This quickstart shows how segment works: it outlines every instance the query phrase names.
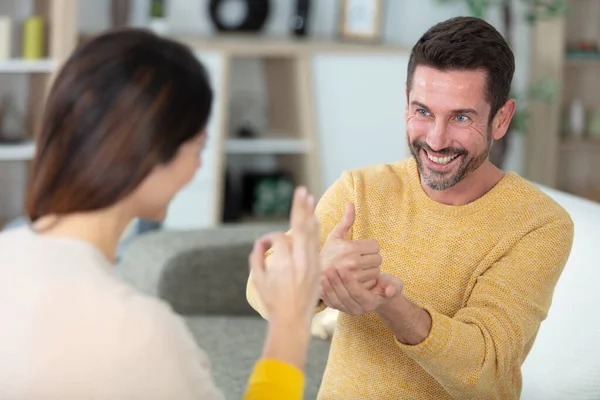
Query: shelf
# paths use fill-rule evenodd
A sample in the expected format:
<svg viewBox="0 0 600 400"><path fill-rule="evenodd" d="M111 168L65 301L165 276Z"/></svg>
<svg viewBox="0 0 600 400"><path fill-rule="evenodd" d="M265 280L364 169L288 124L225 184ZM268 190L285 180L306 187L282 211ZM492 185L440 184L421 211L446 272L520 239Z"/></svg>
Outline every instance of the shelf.
<svg viewBox="0 0 600 400"><path fill-rule="evenodd" d="M565 61L567 66L570 67L588 67L586 66L595 67L599 67L600 65L600 57L596 56L592 57L586 58L585 57L579 58L575 57L571 58L567 58Z"/></svg>
<svg viewBox="0 0 600 400"><path fill-rule="evenodd" d="M311 52L320 52L318 51L349 53L355 52L380 53L410 53L411 48L403 45L391 43L361 43L357 41L348 41L325 38L296 38L287 36L243 34L229 33L231 34L201 35L175 34L169 35L169 38L183 43L196 51L205 50L224 52L234 56L248 56L252 57L267 56L291 56ZM89 32L79 35L78 42L82 43L89 40L102 32Z"/></svg>
<svg viewBox="0 0 600 400"><path fill-rule="evenodd" d="M226 52L234 56L249 56L253 57L264 56L291 56L304 53L321 51L346 53L350 52L371 53L410 53L410 48L405 46L393 44L371 44L337 40L313 38L294 38L285 36L261 35L255 35L221 34L222 35L205 36L173 35L172 39L182 42L195 50L212 50Z"/></svg>
<svg viewBox="0 0 600 400"><path fill-rule="evenodd" d="M565 151L600 151L600 139L592 138L587 138L567 138L562 141L560 145L560 150Z"/></svg>
<svg viewBox="0 0 600 400"><path fill-rule="evenodd" d="M229 154L304 154L309 152L310 148L310 144L307 140L291 139L269 138L265 138L261 139L228 139L225 146L225 152Z"/></svg>
<svg viewBox="0 0 600 400"><path fill-rule="evenodd" d="M7 60L0 60L0 73L52 73L57 67L57 61L50 59L33 60L17 59L9 59Z"/></svg>
<svg viewBox="0 0 600 400"><path fill-rule="evenodd" d="M25 161L30 160L34 157L35 151L35 145L33 141L15 144L0 144L0 161Z"/></svg>
<svg viewBox="0 0 600 400"><path fill-rule="evenodd" d="M239 219L234 221L224 222L224 225L239 225L241 224L249 226L274 225L272 226L279 225L284 229L289 226L289 218L283 217L262 217L248 216L244 216Z"/></svg>

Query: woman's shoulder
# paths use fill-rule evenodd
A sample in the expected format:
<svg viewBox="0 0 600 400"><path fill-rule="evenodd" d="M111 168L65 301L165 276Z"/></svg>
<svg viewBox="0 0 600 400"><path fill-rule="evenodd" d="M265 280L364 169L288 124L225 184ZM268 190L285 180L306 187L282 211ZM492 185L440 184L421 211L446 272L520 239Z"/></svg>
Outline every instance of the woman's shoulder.
<svg viewBox="0 0 600 400"><path fill-rule="evenodd" d="M45 381L39 384L45 389L56 388L66 375L81 383L81 387L69 387L69 394L96 393L99 397L107 387L122 398L149 398L155 395L159 398L200 398L205 394L219 396L211 377L209 361L202 349L197 346L183 319L163 300L145 294L120 279L111 265L81 243L61 240L39 241L25 230L15 230L0 234L0 278L0 290L10 293L0 313L6 312L10 315L20 315L20 321L11 327L15 333L13 343L0 346L0 355L11 346L11 352L18 352L34 358L30 363L48 367ZM46 361L55 359L56 351L60 351L61 360L56 366L47 365ZM18 281L18 290L13 285Z"/></svg>

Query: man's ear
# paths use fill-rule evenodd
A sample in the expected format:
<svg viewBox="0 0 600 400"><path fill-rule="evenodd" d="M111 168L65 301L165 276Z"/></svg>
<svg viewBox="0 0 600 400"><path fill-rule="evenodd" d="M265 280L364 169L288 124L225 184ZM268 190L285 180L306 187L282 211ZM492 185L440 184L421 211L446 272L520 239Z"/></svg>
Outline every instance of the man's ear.
<svg viewBox="0 0 600 400"><path fill-rule="evenodd" d="M514 99L509 99L498 111L492 122L492 136L494 140L498 140L502 138L507 132L516 109L516 103Z"/></svg>

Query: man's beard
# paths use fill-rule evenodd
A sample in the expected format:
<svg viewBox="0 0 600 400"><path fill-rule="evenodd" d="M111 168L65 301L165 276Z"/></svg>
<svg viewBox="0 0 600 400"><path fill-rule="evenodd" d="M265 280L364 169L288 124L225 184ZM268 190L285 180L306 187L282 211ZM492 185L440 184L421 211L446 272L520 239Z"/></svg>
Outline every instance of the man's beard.
<svg viewBox="0 0 600 400"><path fill-rule="evenodd" d="M493 141L491 135L491 127L489 127L487 134L488 143L486 149L479 154L472 156L465 148L456 148L452 147L443 149L439 151L435 151L423 141L416 140L409 144L409 148L417 164L422 179L425 184L434 190L441 191L451 188L467 176L469 173L474 171L484 163L490 154L491 148ZM461 156L459 165L455 172L450 171L446 172L441 172L429 169L427 166L423 165L422 161L419 156L422 148L425 152L433 153L444 156Z"/></svg>

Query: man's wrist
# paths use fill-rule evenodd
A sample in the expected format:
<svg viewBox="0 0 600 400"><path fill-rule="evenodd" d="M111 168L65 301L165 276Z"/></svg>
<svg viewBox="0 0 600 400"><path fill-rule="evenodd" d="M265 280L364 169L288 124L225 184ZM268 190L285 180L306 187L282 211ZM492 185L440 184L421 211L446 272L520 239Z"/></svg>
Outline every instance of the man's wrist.
<svg viewBox="0 0 600 400"><path fill-rule="evenodd" d="M431 317L427 311L407 299L403 294L400 294L389 302L382 305L375 310L382 320L392 331L396 337L401 343L409 345L417 345L427 338L430 332L432 323Z"/></svg>
<svg viewBox="0 0 600 400"><path fill-rule="evenodd" d="M398 294L388 301L380 305L374 310L380 317L387 318L403 318L407 310L407 300L402 293L398 293Z"/></svg>

